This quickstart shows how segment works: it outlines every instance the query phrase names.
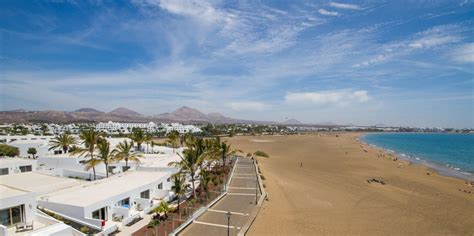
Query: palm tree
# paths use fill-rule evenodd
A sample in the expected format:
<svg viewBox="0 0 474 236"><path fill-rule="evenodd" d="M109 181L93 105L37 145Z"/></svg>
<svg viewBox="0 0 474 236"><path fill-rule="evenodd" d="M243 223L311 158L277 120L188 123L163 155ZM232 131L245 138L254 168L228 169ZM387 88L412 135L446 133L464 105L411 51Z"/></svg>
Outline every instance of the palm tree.
<svg viewBox="0 0 474 236"><path fill-rule="evenodd" d="M55 149L60 148L62 149L64 153L67 153L70 147L76 144L77 144L77 139L73 136L69 134L66 133L56 136L54 139L50 140L49 144L50 148L47 150L51 150Z"/></svg>
<svg viewBox="0 0 474 236"><path fill-rule="evenodd" d="M204 189L206 200L208 199L208 185L211 180L210 172L208 170L204 169L202 169L200 174L201 178L201 184L203 191Z"/></svg>
<svg viewBox="0 0 474 236"><path fill-rule="evenodd" d="M180 213L180 200L185 193L188 186L186 185L184 175L183 176L181 172L175 173L172 177L173 184L171 188L174 192L178 198L177 201L178 206L177 208L179 215Z"/></svg>
<svg viewBox="0 0 474 236"><path fill-rule="evenodd" d="M142 144L146 139L145 135L142 129L138 128L133 128L132 131L132 133L130 137L137 145L138 151L141 152L141 146Z"/></svg>
<svg viewBox="0 0 474 236"><path fill-rule="evenodd" d="M97 147L98 155L97 154L98 159L104 163L106 171L106 177L108 178L109 171L108 168L109 163L111 162L113 157L110 148L110 144L106 139L100 138L97 143Z"/></svg>
<svg viewBox="0 0 474 236"><path fill-rule="evenodd" d="M225 167L225 165L227 157L235 154L238 150L231 150L230 144L226 144L228 143L225 141L220 143L220 147L219 151L222 161L223 170Z"/></svg>
<svg viewBox="0 0 474 236"><path fill-rule="evenodd" d="M163 213L166 220L168 217L168 215L167 215L172 209L169 204L165 201L161 201L158 207L156 208L155 208L154 212L158 214Z"/></svg>
<svg viewBox="0 0 474 236"><path fill-rule="evenodd" d="M195 176L197 169L202 161L203 155L197 155L199 154L194 147L192 147L185 150L184 150L182 155L178 153L178 154L181 159L181 161L177 162L173 162L169 164L172 165L179 167L190 174L192 187L193 192L193 196L196 196L195 185Z"/></svg>
<svg viewBox="0 0 474 236"><path fill-rule="evenodd" d="M173 131L169 133L167 138L166 143L172 147L173 149L173 153L175 153L175 149L179 146L180 136L179 138L179 133L177 131Z"/></svg>
<svg viewBox="0 0 474 236"><path fill-rule="evenodd" d="M146 144L146 153L149 153L149 144L153 142L153 136L149 135L146 135L144 140Z"/></svg>
<svg viewBox="0 0 474 236"><path fill-rule="evenodd" d="M152 153L155 153L154 150L155 143L153 139L152 141L151 139L150 144L152 151Z"/></svg>
<svg viewBox="0 0 474 236"><path fill-rule="evenodd" d="M86 166L86 170L88 170L92 167L94 174L94 180L96 180L96 174L95 167L99 162L100 164L100 159L99 161L93 160L95 159L94 152L99 139L101 139L101 138L96 130L92 129L87 129L89 130L83 130L79 136L82 141L82 144L84 144L85 148L78 148L71 153L74 155L85 156L89 156L90 158L86 163L91 162L87 165Z"/></svg>
<svg viewBox="0 0 474 236"><path fill-rule="evenodd" d="M115 160L118 161L125 160L125 170L128 170L128 161L132 161L136 163L140 163L139 157L141 159L142 155L138 153L130 153L134 145L133 141L127 142L129 141L125 140L124 141L118 144L116 148L112 151Z"/></svg>
<svg viewBox="0 0 474 236"><path fill-rule="evenodd" d="M91 169L93 170L94 181L95 179L96 181L96 174L95 167L101 163L102 161L99 159L95 158L91 158L85 161L85 170L88 171Z"/></svg>

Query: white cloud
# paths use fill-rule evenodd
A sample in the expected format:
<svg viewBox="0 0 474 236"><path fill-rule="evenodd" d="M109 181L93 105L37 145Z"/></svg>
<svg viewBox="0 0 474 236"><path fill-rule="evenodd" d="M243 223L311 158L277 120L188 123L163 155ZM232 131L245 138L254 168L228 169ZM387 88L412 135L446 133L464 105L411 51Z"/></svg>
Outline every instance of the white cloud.
<svg viewBox="0 0 474 236"><path fill-rule="evenodd" d="M251 101L243 101L241 102L233 102L229 103L230 108L237 111L260 111L265 109L267 105L261 102Z"/></svg>
<svg viewBox="0 0 474 236"><path fill-rule="evenodd" d="M330 1L329 6L342 9L357 10L362 10L362 8L360 6L353 4L339 3L335 2L331 2Z"/></svg>
<svg viewBox="0 0 474 236"><path fill-rule="evenodd" d="M468 44L464 44L454 49L451 54L452 58L455 62L462 63L474 63L474 43L466 43Z"/></svg>
<svg viewBox="0 0 474 236"><path fill-rule="evenodd" d="M447 44L454 43L461 41L462 37L458 36L459 32L463 30L462 28L456 25L440 25L442 26L437 26L419 33L417 34L417 38L408 43L408 46L415 49L431 48Z"/></svg>
<svg viewBox="0 0 474 236"><path fill-rule="evenodd" d="M319 9L318 12L322 15L335 16L339 16L339 13L335 11L330 11L323 9Z"/></svg>
<svg viewBox="0 0 474 236"><path fill-rule="evenodd" d="M359 90L355 91L351 90L328 90L330 91L306 92L290 92L286 94L285 98L285 102L293 104L298 104L302 105L307 104L326 105L330 104L341 105L345 105L353 103L361 103L365 102L369 100L368 92L364 90Z"/></svg>

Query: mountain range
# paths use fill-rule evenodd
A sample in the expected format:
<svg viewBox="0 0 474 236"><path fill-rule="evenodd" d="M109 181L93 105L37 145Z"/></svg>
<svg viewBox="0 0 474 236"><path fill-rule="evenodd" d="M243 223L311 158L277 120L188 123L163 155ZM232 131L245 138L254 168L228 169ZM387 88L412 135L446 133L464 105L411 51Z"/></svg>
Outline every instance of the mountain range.
<svg viewBox="0 0 474 236"><path fill-rule="evenodd" d="M262 121L257 121L238 119L227 117L219 113L212 113L206 114L196 109L184 106L172 112L159 114L150 116L143 115L135 111L122 107L117 108L109 112L105 112L92 108L82 108L72 111L57 111L53 110L39 111L29 111L24 109L20 109L7 111L0 111L0 122L7 123L45 122L61 123L82 122L105 122L109 121L124 122L158 122L201 123L224 124L252 123L250 124L303 124L299 121L294 119L287 120L284 122Z"/></svg>

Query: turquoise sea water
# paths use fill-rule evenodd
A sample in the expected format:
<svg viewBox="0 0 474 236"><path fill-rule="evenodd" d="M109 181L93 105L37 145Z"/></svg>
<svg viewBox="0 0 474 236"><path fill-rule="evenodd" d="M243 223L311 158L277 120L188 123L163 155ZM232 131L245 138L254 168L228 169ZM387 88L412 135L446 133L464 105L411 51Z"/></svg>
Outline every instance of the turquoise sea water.
<svg viewBox="0 0 474 236"><path fill-rule="evenodd" d="M426 164L432 167L437 167L442 172L457 172L472 177L474 173L474 134L453 134L431 133L376 133L364 135L361 140L369 144L396 152L400 156L422 164Z"/></svg>

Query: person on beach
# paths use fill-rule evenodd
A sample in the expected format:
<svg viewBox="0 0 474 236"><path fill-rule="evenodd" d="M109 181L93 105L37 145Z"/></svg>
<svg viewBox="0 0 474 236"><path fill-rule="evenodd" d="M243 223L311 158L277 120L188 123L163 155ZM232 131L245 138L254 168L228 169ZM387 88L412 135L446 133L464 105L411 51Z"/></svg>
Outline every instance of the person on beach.
<svg viewBox="0 0 474 236"><path fill-rule="evenodd" d="M300 164L300 169L302 166L302 161Z"/></svg>

